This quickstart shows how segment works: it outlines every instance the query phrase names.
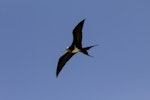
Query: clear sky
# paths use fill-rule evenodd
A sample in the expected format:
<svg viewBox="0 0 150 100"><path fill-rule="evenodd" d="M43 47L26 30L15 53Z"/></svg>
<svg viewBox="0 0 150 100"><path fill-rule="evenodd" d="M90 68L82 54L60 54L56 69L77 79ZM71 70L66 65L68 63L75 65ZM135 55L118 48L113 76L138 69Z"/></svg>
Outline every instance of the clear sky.
<svg viewBox="0 0 150 100"><path fill-rule="evenodd" d="M150 100L150 0L64 0L60 1L56 0L0 0L0 100ZM84 18L86 18L83 29L83 46L88 46L96 44L100 45L93 48L88 52L95 57L89 57L79 53L72 57L60 73L58 78L56 78L56 69L58 60L65 52L60 52L72 43L72 30Z"/></svg>

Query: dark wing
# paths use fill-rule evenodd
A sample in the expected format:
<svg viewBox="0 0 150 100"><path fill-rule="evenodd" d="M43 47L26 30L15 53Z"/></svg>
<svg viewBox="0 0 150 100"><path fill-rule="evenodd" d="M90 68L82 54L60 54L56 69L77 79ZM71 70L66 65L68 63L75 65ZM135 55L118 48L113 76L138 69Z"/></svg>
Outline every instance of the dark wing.
<svg viewBox="0 0 150 100"><path fill-rule="evenodd" d="M58 62L57 70L56 75L57 77L58 75L66 63L75 53L70 53L68 52L66 53L61 57L60 58Z"/></svg>
<svg viewBox="0 0 150 100"><path fill-rule="evenodd" d="M82 48L82 30L84 22L85 19L83 20L74 28L73 33L73 42L71 46L70 46L72 50L74 47L75 44L77 46L75 47Z"/></svg>

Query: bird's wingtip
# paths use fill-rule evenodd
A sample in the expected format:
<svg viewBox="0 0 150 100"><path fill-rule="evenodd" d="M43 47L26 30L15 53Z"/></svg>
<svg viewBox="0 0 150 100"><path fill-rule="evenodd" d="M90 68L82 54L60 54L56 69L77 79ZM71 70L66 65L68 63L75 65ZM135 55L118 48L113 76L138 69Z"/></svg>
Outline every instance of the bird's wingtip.
<svg viewBox="0 0 150 100"><path fill-rule="evenodd" d="M85 17L84 20L83 18L81 22L83 22L87 19Z"/></svg>
<svg viewBox="0 0 150 100"><path fill-rule="evenodd" d="M58 74L60 73L56 73L56 78L58 78Z"/></svg>

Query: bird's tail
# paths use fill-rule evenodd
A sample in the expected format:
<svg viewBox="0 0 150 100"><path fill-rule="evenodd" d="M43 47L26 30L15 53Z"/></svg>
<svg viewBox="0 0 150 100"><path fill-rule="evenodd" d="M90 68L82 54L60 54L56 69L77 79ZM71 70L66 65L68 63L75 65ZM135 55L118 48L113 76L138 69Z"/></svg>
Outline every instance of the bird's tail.
<svg viewBox="0 0 150 100"><path fill-rule="evenodd" d="M98 45L94 45L86 47L85 47L81 49L81 52L84 54L92 57L92 56L88 54L88 50L95 46L96 46Z"/></svg>

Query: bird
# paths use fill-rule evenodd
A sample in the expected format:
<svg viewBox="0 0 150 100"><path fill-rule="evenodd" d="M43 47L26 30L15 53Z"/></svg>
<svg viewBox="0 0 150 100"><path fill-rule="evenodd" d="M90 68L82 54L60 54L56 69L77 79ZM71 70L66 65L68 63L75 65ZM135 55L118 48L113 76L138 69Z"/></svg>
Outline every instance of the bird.
<svg viewBox="0 0 150 100"><path fill-rule="evenodd" d="M80 52L88 56L92 57L93 56L89 55L88 50L97 45L88 46L86 47L82 47L82 30L85 19L82 20L82 21L77 24L75 28L74 27L72 34L73 32L73 41L71 45L64 50L67 51L65 54L60 57L58 63L56 72L56 76L57 78L59 74L62 69L67 62L67 60L68 62L70 58L77 53Z"/></svg>

